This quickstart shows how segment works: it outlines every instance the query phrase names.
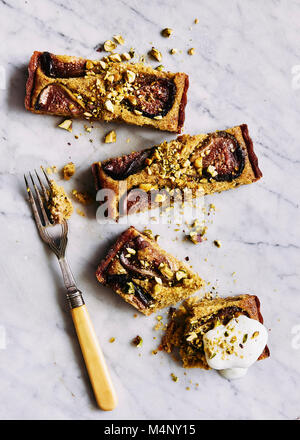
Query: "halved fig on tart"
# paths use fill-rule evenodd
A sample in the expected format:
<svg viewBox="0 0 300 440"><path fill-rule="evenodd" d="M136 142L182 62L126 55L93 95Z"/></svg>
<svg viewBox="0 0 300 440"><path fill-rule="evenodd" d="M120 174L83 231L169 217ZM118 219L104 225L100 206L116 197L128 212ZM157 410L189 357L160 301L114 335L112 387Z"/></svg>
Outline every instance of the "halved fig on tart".
<svg viewBox="0 0 300 440"><path fill-rule="evenodd" d="M82 114L84 110L82 106L73 98L71 92L69 92L67 88L61 85L57 84L50 84L41 91L35 104L35 109L41 111L54 114L66 116L72 115L76 116Z"/></svg>
<svg viewBox="0 0 300 440"><path fill-rule="evenodd" d="M142 115L151 118L165 116L169 111L173 105L176 92L176 87L173 81L166 78L158 78L152 75L146 74L139 74L133 85L134 90L133 95L127 103L131 109L142 113Z"/></svg>

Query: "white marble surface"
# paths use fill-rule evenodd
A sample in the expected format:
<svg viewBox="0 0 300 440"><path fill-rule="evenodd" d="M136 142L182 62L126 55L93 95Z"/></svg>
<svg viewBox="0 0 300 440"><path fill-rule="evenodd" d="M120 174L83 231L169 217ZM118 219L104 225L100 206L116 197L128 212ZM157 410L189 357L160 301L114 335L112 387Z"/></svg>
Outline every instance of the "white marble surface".
<svg viewBox="0 0 300 440"><path fill-rule="evenodd" d="M294 419L300 416L299 399L299 378L300 344L296 333L300 326L299 265L299 182L300 163L299 132L300 90L292 80L292 67L300 64L299 29L300 1L230 1L225 2L213 1L111 1L22 1L0 0L1 65L5 70L6 84L0 91L0 127L1 159L0 163L1 305L0 319L1 333L6 335L6 349L0 348L0 419L49 419L206 419ZM185 133L196 133L225 128L244 122L248 123L264 176L259 183L208 198L204 203L213 202L217 208L206 242L196 246L181 241L182 232L174 232L174 225L155 226L152 230L162 233L161 245L183 258L188 254L195 269L223 295L253 292L260 297L266 324L270 331L271 358L252 367L246 377L236 382L225 381L214 372L191 370L185 376L183 369L164 353L152 355L161 334L154 331L155 317L133 317L134 311L108 289L101 287L95 279L94 270L106 247L125 226L114 225L104 228L95 221L96 206L90 207L86 219L75 214L70 222L69 259L84 296L110 368L119 397L119 407L111 413L100 412L95 405L69 314L64 304L64 290L57 262L39 239L25 198L23 172L43 164L60 167L71 159L78 166L78 172L66 188L91 188L90 165L93 161L148 146L165 139L166 134L139 128L96 123L91 136L84 132L82 120L75 123L73 135L56 128L59 118L33 115L24 110L23 103L27 64L33 50L47 50L55 53L97 57L94 47L117 32L125 37L127 50L133 45L141 54L150 49L152 41L163 53L163 64L171 70L184 70L191 76ZM103 134L113 127L117 129L117 143L109 146L102 143ZM145 338L141 350L131 347L130 340L138 334ZM174 37L169 40L160 36L160 30L167 26L174 29ZM174 46L183 52L172 57L166 50ZM221 240L223 246L219 250L211 243L216 238ZM191 57L185 53L189 47L196 47L196 54ZM180 378L177 384L170 379L171 371ZM112 337L117 338L113 345L107 341ZM197 16L199 24L192 24Z"/></svg>

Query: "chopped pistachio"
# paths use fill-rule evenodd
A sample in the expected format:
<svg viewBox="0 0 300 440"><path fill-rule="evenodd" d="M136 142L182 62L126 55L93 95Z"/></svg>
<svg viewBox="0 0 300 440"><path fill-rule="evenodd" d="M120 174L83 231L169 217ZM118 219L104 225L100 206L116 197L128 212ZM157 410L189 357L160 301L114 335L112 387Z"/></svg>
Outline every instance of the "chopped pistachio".
<svg viewBox="0 0 300 440"><path fill-rule="evenodd" d="M100 60L99 62L99 66L100 65L102 69L106 69L107 67L107 65L104 61Z"/></svg>
<svg viewBox="0 0 300 440"><path fill-rule="evenodd" d="M143 234L147 237L152 240L154 240L154 236L152 231L149 229L145 229L143 232Z"/></svg>
<svg viewBox="0 0 300 440"><path fill-rule="evenodd" d="M195 53L195 48L191 48L188 50L188 54L190 55L194 55Z"/></svg>
<svg viewBox="0 0 300 440"><path fill-rule="evenodd" d="M125 52L121 54L121 59L125 61L129 61L131 59L131 55L127 52Z"/></svg>
<svg viewBox="0 0 300 440"><path fill-rule="evenodd" d="M252 338L253 339L259 336L259 331L255 331L252 335L251 339Z"/></svg>
<svg viewBox="0 0 300 440"><path fill-rule="evenodd" d="M121 61L121 56L118 54L111 54L109 57L110 60L114 62L121 62L122 60Z"/></svg>
<svg viewBox="0 0 300 440"><path fill-rule="evenodd" d="M163 65L160 65L156 67L156 70L161 71L165 68L164 67Z"/></svg>
<svg viewBox="0 0 300 440"><path fill-rule="evenodd" d="M135 255L136 254L136 250L131 248L126 248L127 252L130 254Z"/></svg>
<svg viewBox="0 0 300 440"><path fill-rule="evenodd" d="M199 23L199 19L197 17L194 21L195 24L198 24Z"/></svg>
<svg viewBox="0 0 300 440"><path fill-rule="evenodd" d="M202 157L197 158L194 162L194 165L197 169L202 168Z"/></svg>
<svg viewBox="0 0 300 440"><path fill-rule="evenodd" d="M93 115L89 112L84 112L83 115L88 118L92 117Z"/></svg>
<svg viewBox="0 0 300 440"><path fill-rule="evenodd" d="M152 48L150 52L150 55L158 61L161 61L162 59L162 55L160 51L153 47Z"/></svg>
<svg viewBox="0 0 300 440"><path fill-rule="evenodd" d="M172 48L170 51L171 54L173 55L177 53L177 49L176 48Z"/></svg>
<svg viewBox="0 0 300 440"><path fill-rule="evenodd" d="M211 165L210 164L207 168L207 172L213 177L214 177L219 173L216 170L215 166Z"/></svg>
<svg viewBox="0 0 300 440"><path fill-rule="evenodd" d="M159 265L159 269L162 274L166 277L170 279L172 279L174 274L173 272L166 264L162 263Z"/></svg>
<svg viewBox="0 0 300 440"><path fill-rule="evenodd" d="M133 284L132 282L128 282L127 285L128 288L127 291L128 294L133 294L135 293L135 289Z"/></svg>
<svg viewBox="0 0 300 440"><path fill-rule="evenodd" d="M114 35L113 37L115 41L119 44L123 45L125 42L124 38L120 35Z"/></svg>
<svg viewBox="0 0 300 440"><path fill-rule="evenodd" d="M170 28L166 28L162 30L162 35L167 38L171 36L173 32L174 31Z"/></svg>
<svg viewBox="0 0 300 440"><path fill-rule="evenodd" d="M113 130L111 131L105 135L105 137L104 142L107 143L115 143L116 141L116 132Z"/></svg>
<svg viewBox="0 0 300 440"><path fill-rule="evenodd" d="M135 345L137 347L141 347L143 343L143 339L138 335L132 340L133 345Z"/></svg>
<svg viewBox="0 0 300 440"><path fill-rule="evenodd" d="M110 100L106 100L104 105L107 111L112 112L110 113L114 113L114 106Z"/></svg>
<svg viewBox="0 0 300 440"><path fill-rule="evenodd" d="M171 373L171 377L174 382L178 382L179 379L178 378L174 373Z"/></svg>
<svg viewBox="0 0 300 440"><path fill-rule="evenodd" d="M116 43L110 40L106 40L108 41L105 41L104 46L104 50L107 52L111 52L116 49L117 45Z"/></svg>
<svg viewBox="0 0 300 440"><path fill-rule="evenodd" d="M70 132L72 132L72 120L68 119L67 119L62 122L62 123L58 125L58 127L66 130Z"/></svg>
<svg viewBox="0 0 300 440"><path fill-rule="evenodd" d="M113 338L112 336L109 340L110 343L113 343L115 340L114 336Z"/></svg>
<svg viewBox="0 0 300 440"><path fill-rule="evenodd" d="M135 73L129 70L127 70L126 73L126 78L129 83L133 83L134 82L136 77Z"/></svg>
<svg viewBox="0 0 300 440"><path fill-rule="evenodd" d="M246 342L248 338L248 334L244 334L243 339L243 343L247 343Z"/></svg>
<svg viewBox="0 0 300 440"><path fill-rule="evenodd" d="M180 281L182 279L187 277L187 276L186 272L182 270L178 270L175 274L177 281Z"/></svg>
<svg viewBox="0 0 300 440"><path fill-rule="evenodd" d="M162 282L161 278L157 277L154 277L154 278L156 282L156 283L161 285L162 283Z"/></svg>
<svg viewBox="0 0 300 440"><path fill-rule="evenodd" d="M86 63L86 69L91 70L89 69L93 69L94 65L92 61L88 60Z"/></svg>
<svg viewBox="0 0 300 440"><path fill-rule="evenodd" d="M190 333L186 339L186 341L190 342L197 338L197 334L195 332L191 332L193 333Z"/></svg>

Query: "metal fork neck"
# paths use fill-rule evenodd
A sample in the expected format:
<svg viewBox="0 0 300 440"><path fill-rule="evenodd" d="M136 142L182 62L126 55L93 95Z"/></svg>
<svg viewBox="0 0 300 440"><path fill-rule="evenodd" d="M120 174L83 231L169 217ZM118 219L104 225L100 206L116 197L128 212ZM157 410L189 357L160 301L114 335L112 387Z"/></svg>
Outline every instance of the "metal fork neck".
<svg viewBox="0 0 300 440"><path fill-rule="evenodd" d="M63 276L64 283L67 290L67 298L69 306L72 309L84 305L84 302L81 291L77 288L75 280L69 265L65 257L63 257L58 259L59 263Z"/></svg>

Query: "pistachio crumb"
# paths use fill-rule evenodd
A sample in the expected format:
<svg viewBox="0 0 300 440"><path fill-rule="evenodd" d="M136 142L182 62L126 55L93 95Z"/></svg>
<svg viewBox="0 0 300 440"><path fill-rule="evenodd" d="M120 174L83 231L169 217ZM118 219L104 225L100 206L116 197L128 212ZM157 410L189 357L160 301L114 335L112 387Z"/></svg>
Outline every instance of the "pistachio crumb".
<svg viewBox="0 0 300 440"><path fill-rule="evenodd" d="M62 123L58 125L58 127L66 130L70 132L72 132L72 120L68 119L67 119L62 122Z"/></svg>
<svg viewBox="0 0 300 440"><path fill-rule="evenodd" d="M132 344L136 346L137 347L141 347L143 343L143 339L138 335L132 340Z"/></svg>
<svg viewBox="0 0 300 440"><path fill-rule="evenodd" d="M105 135L104 142L107 143L115 143L116 141L116 132L113 130L111 131Z"/></svg>
<svg viewBox="0 0 300 440"><path fill-rule="evenodd" d="M115 342L115 338L113 337L112 336L109 340L110 344L111 343Z"/></svg>
<svg viewBox="0 0 300 440"><path fill-rule="evenodd" d="M174 382L178 382L179 379L178 378L174 373L171 373L171 377Z"/></svg>
<svg viewBox="0 0 300 440"><path fill-rule="evenodd" d="M213 242L216 247L220 248L221 246L221 241L219 240L214 240L214 242Z"/></svg>
<svg viewBox="0 0 300 440"><path fill-rule="evenodd" d="M114 35L113 37L116 42L121 45L123 45L125 42L124 38L120 35Z"/></svg>
<svg viewBox="0 0 300 440"><path fill-rule="evenodd" d="M195 53L195 48L191 48L188 50L188 54L190 55L194 55Z"/></svg>
<svg viewBox="0 0 300 440"><path fill-rule="evenodd" d="M174 31L170 28L164 28L161 33L162 33L163 36L167 38L171 36L173 32Z"/></svg>
<svg viewBox="0 0 300 440"><path fill-rule="evenodd" d="M162 55L160 51L153 47L152 48L150 52L149 52L151 56L157 60L157 61L161 61L162 59Z"/></svg>
<svg viewBox="0 0 300 440"><path fill-rule="evenodd" d="M110 40L106 40L104 44L104 50L107 52L111 52L116 49L117 45L116 43Z"/></svg>

